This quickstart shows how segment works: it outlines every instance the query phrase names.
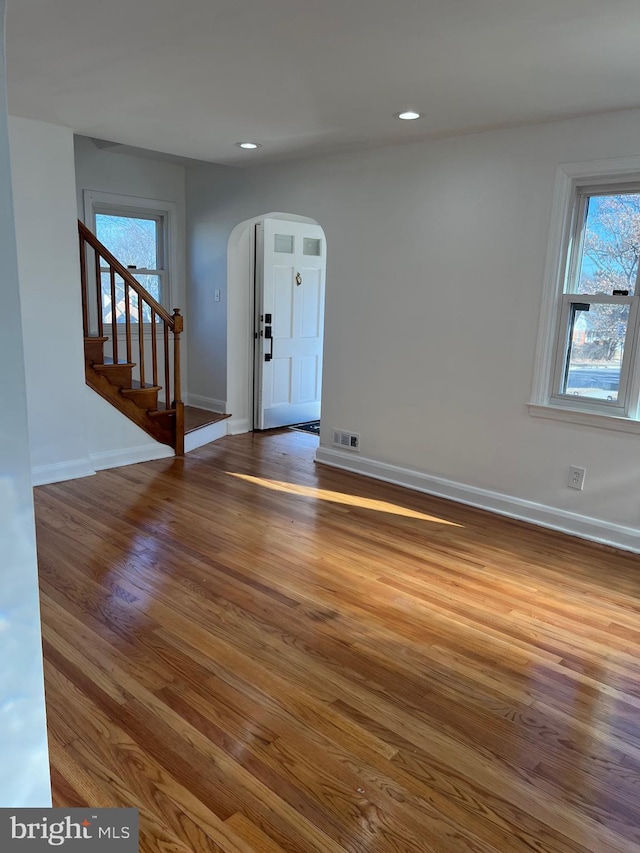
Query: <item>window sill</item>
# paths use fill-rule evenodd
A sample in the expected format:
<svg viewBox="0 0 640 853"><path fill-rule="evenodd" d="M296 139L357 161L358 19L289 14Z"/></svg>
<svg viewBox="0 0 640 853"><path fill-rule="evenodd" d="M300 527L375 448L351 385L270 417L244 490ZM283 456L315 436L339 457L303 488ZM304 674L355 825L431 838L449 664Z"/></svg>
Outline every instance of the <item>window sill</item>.
<svg viewBox="0 0 640 853"><path fill-rule="evenodd" d="M640 420L631 419L627 417L590 412L548 404L543 405L537 404L528 404L529 414L533 417L542 418L630 433L640 434Z"/></svg>

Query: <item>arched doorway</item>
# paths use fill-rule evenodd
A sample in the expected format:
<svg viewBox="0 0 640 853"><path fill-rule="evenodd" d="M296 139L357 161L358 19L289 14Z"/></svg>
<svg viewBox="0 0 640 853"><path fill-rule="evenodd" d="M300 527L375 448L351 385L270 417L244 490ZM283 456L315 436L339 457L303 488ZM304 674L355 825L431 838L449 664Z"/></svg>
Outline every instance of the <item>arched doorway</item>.
<svg viewBox="0 0 640 853"><path fill-rule="evenodd" d="M246 220L238 224L232 231L228 242L227 307L227 410L233 414L228 429L235 434L250 431L253 427L254 371L254 339L256 247L256 225L267 219L276 219L318 226L317 220L308 217L282 212L269 212Z"/></svg>

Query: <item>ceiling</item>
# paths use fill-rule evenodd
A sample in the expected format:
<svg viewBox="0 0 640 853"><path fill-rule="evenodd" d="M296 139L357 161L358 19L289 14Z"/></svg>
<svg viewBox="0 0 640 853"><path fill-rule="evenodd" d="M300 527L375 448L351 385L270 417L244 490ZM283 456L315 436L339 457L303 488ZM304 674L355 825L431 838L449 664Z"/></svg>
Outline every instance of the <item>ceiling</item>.
<svg viewBox="0 0 640 853"><path fill-rule="evenodd" d="M12 114L68 126L80 134L190 158L236 165L455 134L467 131L640 106L639 0L178 0L8 0L7 35L9 109ZM392 114L409 106L425 114L416 122L399 122ZM243 152L234 144L248 139L263 146L256 152Z"/></svg>

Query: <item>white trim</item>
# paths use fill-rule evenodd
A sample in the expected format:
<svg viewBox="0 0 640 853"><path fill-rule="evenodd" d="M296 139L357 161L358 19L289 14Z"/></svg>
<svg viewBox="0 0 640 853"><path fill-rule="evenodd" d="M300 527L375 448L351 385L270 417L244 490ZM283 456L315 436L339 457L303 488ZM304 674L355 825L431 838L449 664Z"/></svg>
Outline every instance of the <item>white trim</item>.
<svg viewBox="0 0 640 853"><path fill-rule="evenodd" d="M211 424L205 425L186 434L184 438L184 451L187 453L200 447L215 441L227 435L228 423L227 419Z"/></svg>
<svg viewBox="0 0 640 853"><path fill-rule="evenodd" d="M626 417L604 414L597 412L588 412L572 408L570 409L550 404L528 404L529 414L534 417L579 424L593 427L609 429L630 433L640 434L640 421Z"/></svg>
<svg viewBox="0 0 640 853"><path fill-rule="evenodd" d="M592 184L605 183L612 177L623 176L630 181L640 178L640 156L631 156L633 157L615 158L560 164L559 168L572 179L590 178Z"/></svg>
<svg viewBox="0 0 640 853"><path fill-rule="evenodd" d="M342 451L319 447L315 457L317 462L464 504L575 536L640 554L640 530L608 522L546 505L475 487L367 458L357 457Z"/></svg>
<svg viewBox="0 0 640 853"><path fill-rule="evenodd" d="M96 471L103 470L175 456L173 449L157 442L119 450L106 451L89 454Z"/></svg>
<svg viewBox="0 0 640 853"><path fill-rule="evenodd" d="M226 401L206 397L194 394L186 394L185 399L186 405L192 406L198 408L220 414L226 414Z"/></svg>
<svg viewBox="0 0 640 853"><path fill-rule="evenodd" d="M556 313L556 298L566 256L565 249L570 228L572 215L570 202L573 189L572 179L562 166L556 168L556 179L551 218L551 224L545 266L542 302L535 364L531 403L543 404L548 398L550 378L553 364L557 322Z"/></svg>
<svg viewBox="0 0 640 853"><path fill-rule="evenodd" d="M242 419L232 419L228 421L228 435L237 435L246 433L252 430L251 423L247 417Z"/></svg>
<svg viewBox="0 0 640 853"><path fill-rule="evenodd" d="M79 459L39 466L32 466L32 485L37 486L95 475L95 471L91 463L94 460L90 459Z"/></svg>

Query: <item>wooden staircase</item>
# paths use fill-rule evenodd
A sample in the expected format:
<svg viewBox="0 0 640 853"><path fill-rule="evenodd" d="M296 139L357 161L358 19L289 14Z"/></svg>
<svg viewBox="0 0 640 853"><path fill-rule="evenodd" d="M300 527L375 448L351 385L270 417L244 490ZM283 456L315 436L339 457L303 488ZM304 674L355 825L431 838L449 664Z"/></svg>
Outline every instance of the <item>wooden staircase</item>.
<svg viewBox="0 0 640 853"><path fill-rule="evenodd" d="M184 405L181 399L180 366L180 336L183 330L183 319L178 308L170 315L87 228L78 221L79 237L86 381L89 386L159 442L171 446L180 457L184 452Z"/></svg>

